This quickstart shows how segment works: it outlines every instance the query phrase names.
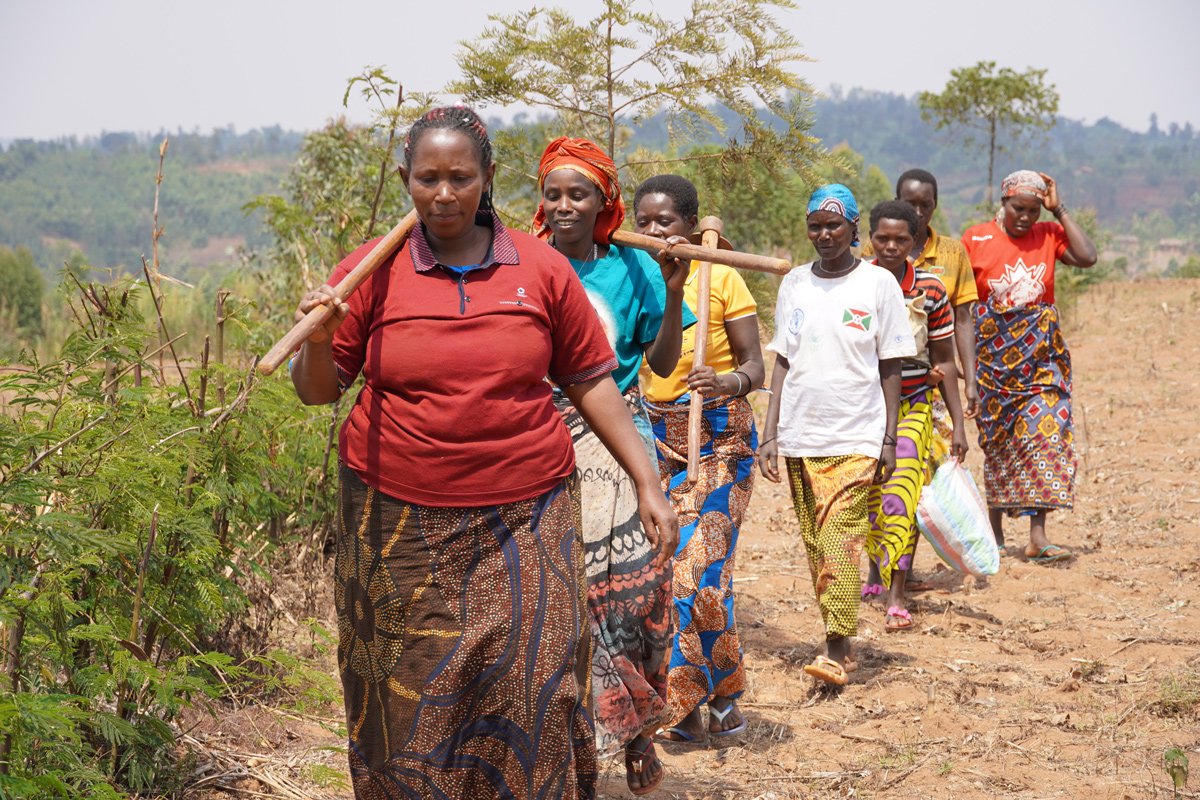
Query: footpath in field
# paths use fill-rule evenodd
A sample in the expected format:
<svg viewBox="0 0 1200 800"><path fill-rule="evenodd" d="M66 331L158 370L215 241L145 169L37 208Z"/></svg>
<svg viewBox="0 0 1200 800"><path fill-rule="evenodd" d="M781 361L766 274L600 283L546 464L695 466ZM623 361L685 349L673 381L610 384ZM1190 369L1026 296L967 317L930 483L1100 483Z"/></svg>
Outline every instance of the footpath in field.
<svg viewBox="0 0 1200 800"><path fill-rule="evenodd" d="M1006 557L997 576L981 581L944 569L926 542L919 545L916 569L935 589L909 598L915 624L909 633L885 634L881 606L863 606L856 652L861 667L842 690L817 689L801 670L816 655L821 627L787 489L759 478L741 541L735 580L737 612L752 687L741 702L749 728L721 746L659 746L669 777L653 797L699 800L822 798L1172 798L1163 756L1175 747L1191 759L1193 775L1180 797L1200 797L1200 325L1200 280L1100 285L1068 310L1065 332L1075 366L1075 419L1080 462L1075 511L1050 515L1050 538L1079 554L1068 566L1044 566ZM230 718L228 746L246 758L255 753L290 783L286 789L260 782L246 790L291 797L343 798L350 792L320 788L302 778L304 763L318 761L344 772L344 757L312 748L341 744L309 720L273 718L262 723L275 733L264 738ZM605 764L599 797L628 798L621 761ZM1028 525L1008 520L1008 541L1024 545ZM971 431L969 465L981 485L981 458Z"/></svg>

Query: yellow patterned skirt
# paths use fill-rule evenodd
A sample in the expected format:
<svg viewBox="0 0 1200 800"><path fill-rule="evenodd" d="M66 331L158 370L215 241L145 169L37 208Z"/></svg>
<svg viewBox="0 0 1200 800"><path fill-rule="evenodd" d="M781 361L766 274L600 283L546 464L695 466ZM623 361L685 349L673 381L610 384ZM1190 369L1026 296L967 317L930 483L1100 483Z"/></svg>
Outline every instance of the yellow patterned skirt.
<svg viewBox="0 0 1200 800"><path fill-rule="evenodd" d="M878 459L856 454L842 456L785 458L795 511L799 520L801 536L806 548L815 593L828 638L857 635L858 611L860 602L861 580L859 561L869 529L868 514L868 498Z"/></svg>
<svg viewBox="0 0 1200 800"><path fill-rule="evenodd" d="M927 468L933 434L932 388L926 388L916 395L902 400L898 416L896 459L896 468L886 484L871 487L868 514L871 526L866 548L869 558L877 565L884 586L890 588L895 571L910 569L919 533L915 523L916 509L921 490L927 482Z"/></svg>

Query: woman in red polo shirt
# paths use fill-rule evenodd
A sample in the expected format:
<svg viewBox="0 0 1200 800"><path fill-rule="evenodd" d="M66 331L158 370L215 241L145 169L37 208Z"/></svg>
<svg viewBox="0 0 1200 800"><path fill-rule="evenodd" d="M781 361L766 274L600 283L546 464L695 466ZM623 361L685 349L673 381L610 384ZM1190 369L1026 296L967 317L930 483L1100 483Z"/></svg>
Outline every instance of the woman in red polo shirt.
<svg viewBox="0 0 1200 800"><path fill-rule="evenodd" d="M1045 530L1046 511L1072 507L1076 459L1073 443L1070 355L1063 339L1054 302L1055 261L1078 267L1090 267L1097 262L1095 246L1062 204L1054 180L1044 174L1021 169L1002 181L1002 205L996 219L968 228L962 238L974 272L980 302L976 307L977 378L980 398L979 441L985 457L984 476L991 523L998 544L1004 549L1002 514L1030 517L1030 541L1023 554L1033 562L1046 563L1069 559L1072 553L1050 542ZM1043 207L1057 217L1058 222L1037 222Z"/></svg>
<svg viewBox="0 0 1200 800"><path fill-rule="evenodd" d="M304 297L297 318L319 303L335 303L337 312L298 352L291 370L297 393L306 404L332 403L360 373L365 381L339 437L341 459L336 601L339 621L339 656L348 720L351 773L357 797L592 797L598 761L587 706L589 640L580 531L580 487L570 435L553 405L547 374L562 388L636 485L640 516L653 544L677 536L677 522L610 373L617 364L594 308L566 259L532 236L504 228L489 202L495 165L485 127L469 108L439 108L414 123L407 137L401 171L421 221L407 243L343 303L330 289L364 257L375 242L366 243L342 262L326 285Z"/></svg>

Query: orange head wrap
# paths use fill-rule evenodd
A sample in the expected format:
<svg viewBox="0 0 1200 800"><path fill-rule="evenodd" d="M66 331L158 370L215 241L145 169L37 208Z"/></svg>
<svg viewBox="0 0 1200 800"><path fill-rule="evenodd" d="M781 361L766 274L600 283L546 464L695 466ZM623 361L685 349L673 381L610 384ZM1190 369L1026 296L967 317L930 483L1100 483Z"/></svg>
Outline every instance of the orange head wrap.
<svg viewBox="0 0 1200 800"><path fill-rule="evenodd" d="M593 232L593 240L600 244L607 244L611 233L620 227L625 215L625 209L614 161L592 142L582 138L559 137L547 146L540 160L538 174L539 192L543 189L546 177L551 171L559 169L571 169L583 174L597 186L604 200L604 208L597 216ZM533 219L533 230L535 235L544 240L549 240L552 234L541 201Z"/></svg>

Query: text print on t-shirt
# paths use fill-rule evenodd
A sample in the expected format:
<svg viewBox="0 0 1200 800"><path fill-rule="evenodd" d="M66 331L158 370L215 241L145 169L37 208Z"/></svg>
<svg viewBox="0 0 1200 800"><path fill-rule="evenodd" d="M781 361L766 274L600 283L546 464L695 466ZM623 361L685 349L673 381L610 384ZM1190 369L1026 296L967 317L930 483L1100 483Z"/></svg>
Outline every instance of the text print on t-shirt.
<svg viewBox="0 0 1200 800"><path fill-rule="evenodd" d="M530 301L527 293L525 287L518 287L516 290L516 295L518 299L514 301L510 300L500 300L498 304L509 305L528 307L540 312L543 310Z"/></svg>
<svg viewBox="0 0 1200 800"><path fill-rule="evenodd" d="M1045 291L1045 285L1043 281L1047 268L1045 263L1029 266L1024 263L1022 258L1018 258L1016 265L1005 264L1004 273L997 278L988 280L991 295L998 303L1012 307L1019 307L1039 302Z"/></svg>

